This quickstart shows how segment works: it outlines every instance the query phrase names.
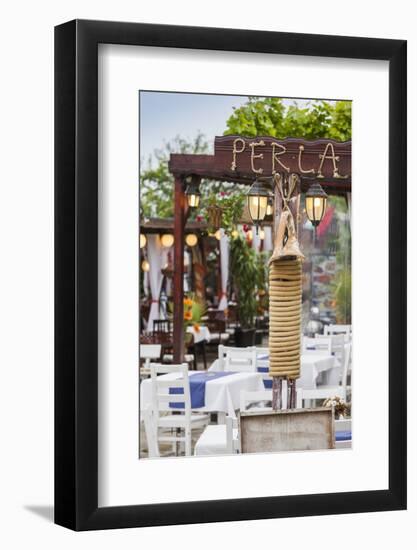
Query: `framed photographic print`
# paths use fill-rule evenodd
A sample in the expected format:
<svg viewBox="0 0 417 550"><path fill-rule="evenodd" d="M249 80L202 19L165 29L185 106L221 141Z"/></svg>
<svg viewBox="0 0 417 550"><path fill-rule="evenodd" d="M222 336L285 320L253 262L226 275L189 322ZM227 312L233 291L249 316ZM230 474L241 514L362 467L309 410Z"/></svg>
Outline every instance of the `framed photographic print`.
<svg viewBox="0 0 417 550"><path fill-rule="evenodd" d="M406 508L406 41L92 21L71 21L55 28L56 357L55 362L55 521L62 526L82 530L393 510Z"/></svg>

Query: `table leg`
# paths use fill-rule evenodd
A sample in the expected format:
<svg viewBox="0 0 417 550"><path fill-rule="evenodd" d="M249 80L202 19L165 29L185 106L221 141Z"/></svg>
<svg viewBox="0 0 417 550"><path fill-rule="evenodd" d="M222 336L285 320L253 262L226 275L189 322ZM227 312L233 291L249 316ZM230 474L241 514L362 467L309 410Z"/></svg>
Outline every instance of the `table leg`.
<svg viewBox="0 0 417 550"><path fill-rule="evenodd" d="M222 425L226 424L226 413L224 412L218 412L217 419L218 424L222 424Z"/></svg>

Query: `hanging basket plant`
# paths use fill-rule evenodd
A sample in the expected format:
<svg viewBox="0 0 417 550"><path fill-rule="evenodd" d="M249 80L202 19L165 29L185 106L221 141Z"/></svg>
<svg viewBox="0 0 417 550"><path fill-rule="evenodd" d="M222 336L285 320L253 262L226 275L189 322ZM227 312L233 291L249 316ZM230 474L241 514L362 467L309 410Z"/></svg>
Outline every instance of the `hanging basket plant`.
<svg viewBox="0 0 417 550"><path fill-rule="evenodd" d="M216 232L221 227L223 210L222 208L216 205L209 205L207 208L207 222L209 226L209 231L212 233Z"/></svg>
<svg viewBox="0 0 417 550"><path fill-rule="evenodd" d="M225 234L230 236L238 223L241 219L244 205L245 197L244 193L240 191L229 192L221 191L222 192L210 194L207 200L207 206L205 210L205 217L209 227L209 232L213 233L221 228L224 230Z"/></svg>

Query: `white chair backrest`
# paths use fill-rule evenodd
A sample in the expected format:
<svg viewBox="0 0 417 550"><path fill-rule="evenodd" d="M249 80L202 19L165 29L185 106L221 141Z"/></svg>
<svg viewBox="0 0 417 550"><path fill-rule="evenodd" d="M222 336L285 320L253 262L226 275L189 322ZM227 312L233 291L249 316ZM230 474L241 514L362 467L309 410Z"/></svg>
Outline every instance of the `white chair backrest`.
<svg viewBox="0 0 417 550"><path fill-rule="evenodd" d="M218 346L218 357L220 365L220 370L224 370L225 363L225 359L226 355L236 353L234 352L239 353L243 350L249 351L250 350L257 349L253 346L247 347L246 348L227 346L221 344L221 345Z"/></svg>
<svg viewBox="0 0 417 550"><path fill-rule="evenodd" d="M240 348L240 351L234 350L226 353L224 360L224 371L249 372L256 372L256 349L257 348L253 347L249 349L245 348Z"/></svg>
<svg viewBox="0 0 417 550"><path fill-rule="evenodd" d="M325 353L330 355L332 351L332 343L330 337L316 338L307 337L303 336L302 341L302 347L303 353L321 353L321 354Z"/></svg>
<svg viewBox="0 0 417 550"><path fill-rule="evenodd" d="M352 325L331 324L324 327L324 335L341 334L343 334L345 338L345 341L350 341L352 336Z"/></svg>
<svg viewBox="0 0 417 550"><path fill-rule="evenodd" d="M331 352L338 360L341 366L343 365L345 352L345 338L343 334L335 334L331 335L316 335L316 339L320 341L328 340L330 337L331 345Z"/></svg>
<svg viewBox="0 0 417 550"><path fill-rule="evenodd" d="M148 368L152 359L160 359L162 346L158 344L140 344L140 358L145 360L145 366Z"/></svg>
<svg viewBox="0 0 417 550"><path fill-rule="evenodd" d="M140 358L145 359L152 359L159 358L161 353L161 347L163 347L159 344L141 344L140 347Z"/></svg>
<svg viewBox="0 0 417 550"><path fill-rule="evenodd" d="M160 412L168 411L173 412L173 410L183 413L187 416L191 416L191 404L190 389L188 375L188 368L187 364L166 365L167 364L154 364L150 364L152 391L152 409L154 414L158 417ZM161 374L172 374L179 375L168 379L157 376ZM183 403L183 408L172 408L169 403ZM170 394L170 388L178 388L178 393Z"/></svg>

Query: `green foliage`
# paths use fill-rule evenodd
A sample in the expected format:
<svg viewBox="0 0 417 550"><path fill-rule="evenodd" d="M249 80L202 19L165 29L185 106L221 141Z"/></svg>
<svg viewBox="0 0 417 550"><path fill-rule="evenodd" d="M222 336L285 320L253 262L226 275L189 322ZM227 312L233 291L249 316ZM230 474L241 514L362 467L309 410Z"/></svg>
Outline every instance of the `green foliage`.
<svg viewBox="0 0 417 550"><path fill-rule="evenodd" d="M351 139L351 101L339 101L334 104L323 100L310 101L306 107L300 107L295 103L289 106L285 106L281 98L252 98L242 106L236 109L226 122L227 128L224 135L237 134L249 137L268 136L283 139L290 137L309 139L330 138L342 141Z"/></svg>
<svg viewBox="0 0 417 550"><path fill-rule="evenodd" d="M258 274L256 253L253 249L249 247L245 239L240 235L230 241L230 254L231 276L232 281L235 291L238 308L238 317L242 328L253 328L257 310L256 291L256 285Z"/></svg>
<svg viewBox="0 0 417 550"><path fill-rule="evenodd" d="M203 135L204 134L198 134L193 142L189 142L177 135L171 142L166 143L164 148L155 151L154 155L157 161L156 166L152 166L150 158L148 161L147 166L140 174L140 201L141 215L147 218L153 217L166 218L173 217L173 210L174 204L173 197L174 185L173 187L174 179L168 168L169 157L171 153L187 154L199 154L208 152L208 144Z"/></svg>
<svg viewBox="0 0 417 550"><path fill-rule="evenodd" d="M351 269L350 266L339 271L337 275L337 283L335 289L335 296L337 320L339 323L346 324L351 324Z"/></svg>
<svg viewBox="0 0 417 550"><path fill-rule="evenodd" d="M333 287L334 291L334 298L337 321L342 324L351 324L351 240L350 223L346 220L347 212L347 206L344 197L332 197L332 202L335 207L338 214L338 234L336 244L336 263L339 268L336 274Z"/></svg>
<svg viewBox="0 0 417 550"><path fill-rule="evenodd" d="M268 309L269 304L268 285L268 262L270 254L267 252L261 252L256 255L256 284L258 292L258 298L257 311L259 315L263 315Z"/></svg>
<svg viewBox="0 0 417 550"><path fill-rule="evenodd" d="M193 293L192 298L193 303L191 308L192 316L192 320L193 324L199 324L202 322L202 318L207 314L207 306L206 302L202 299L197 297Z"/></svg>
<svg viewBox="0 0 417 550"><path fill-rule="evenodd" d="M209 231L214 232L217 228L210 227L210 221L209 208L213 206L218 206L222 211L222 215L221 226L224 230L226 235L230 236L232 232L236 227L241 218L245 202L246 196L245 192L240 187L232 191L226 191L222 190L218 192L210 192L205 198L201 212L209 225Z"/></svg>

